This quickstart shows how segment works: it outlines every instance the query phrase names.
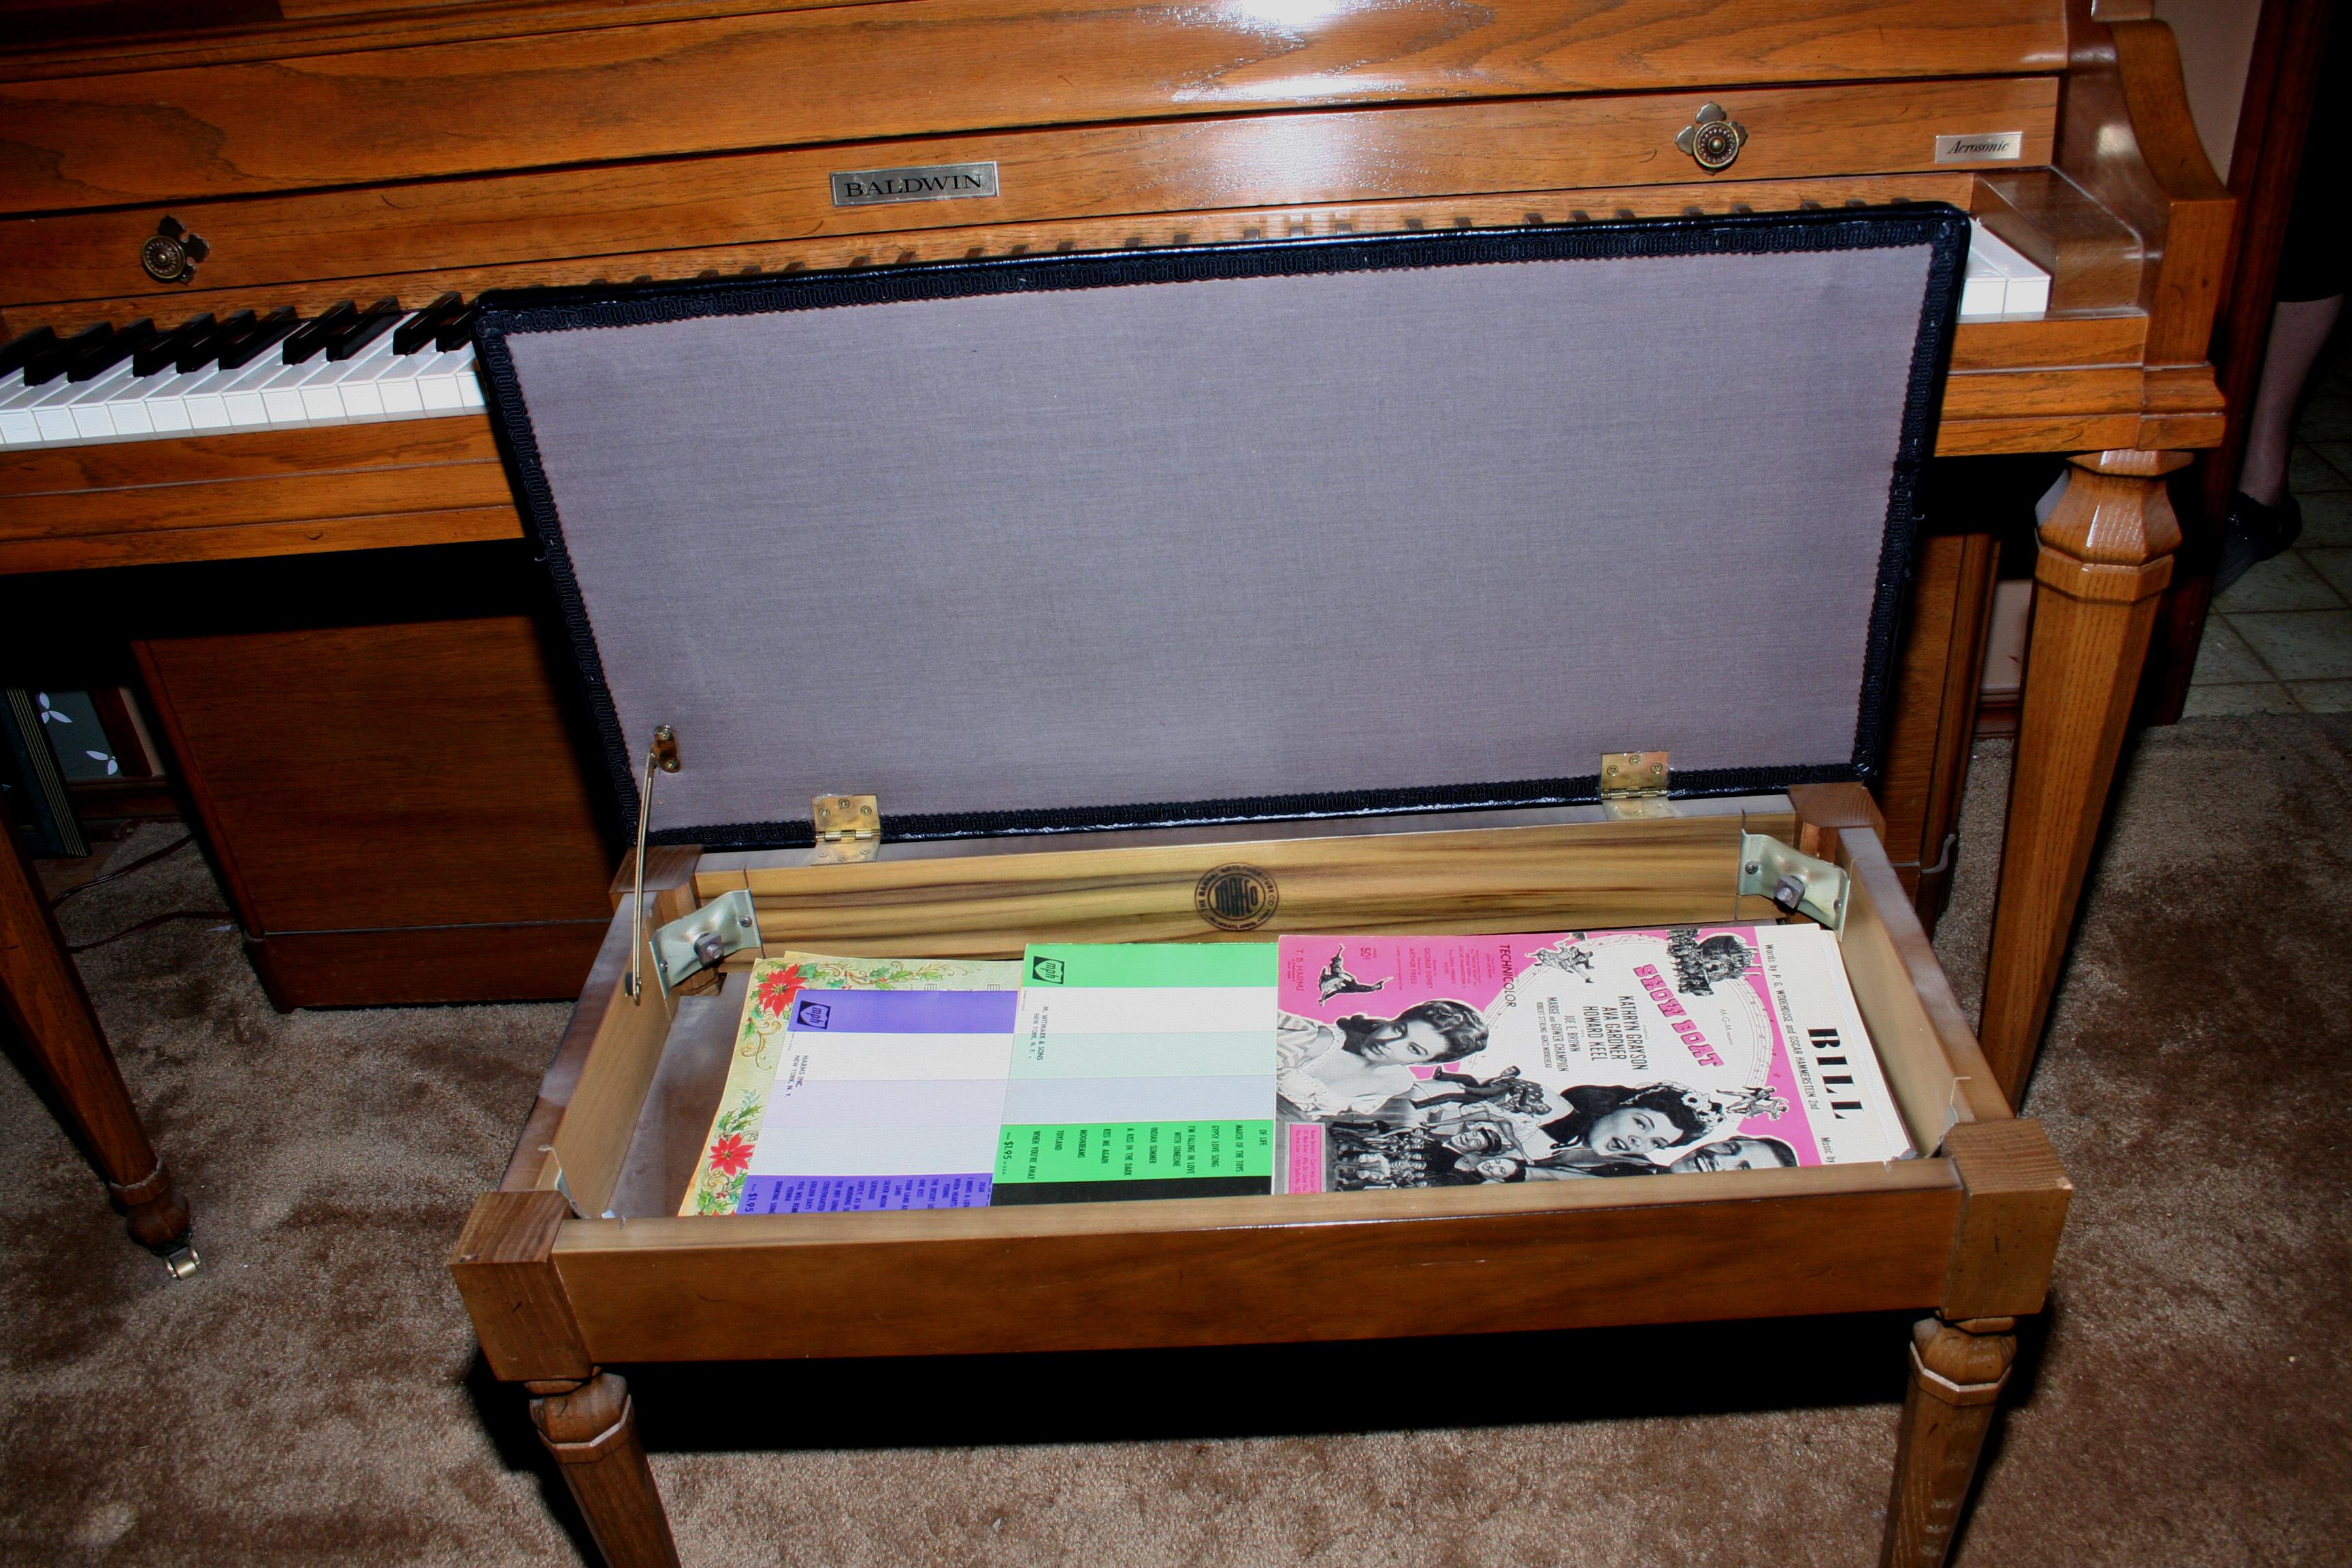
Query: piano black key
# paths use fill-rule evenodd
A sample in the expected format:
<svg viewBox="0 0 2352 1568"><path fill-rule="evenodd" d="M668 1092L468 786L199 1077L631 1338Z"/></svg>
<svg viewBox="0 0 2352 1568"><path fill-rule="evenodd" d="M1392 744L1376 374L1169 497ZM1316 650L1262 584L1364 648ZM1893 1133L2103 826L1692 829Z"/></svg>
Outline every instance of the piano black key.
<svg viewBox="0 0 2352 1568"><path fill-rule="evenodd" d="M159 335L151 319L142 319L116 332L96 350L82 356L68 371L68 381L78 383L93 380L156 340Z"/></svg>
<svg viewBox="0 0 2352 1568"><path fill-rule="evenodd" d="M25 367L26 384L37 385L57 379L85 353L104 343L113 335L111 324L100 322L86 328L70 338L46 349L33 356Z"/></svg>
<svg viewBox="0 0 2352 1568"><path fill-rule="evenodd" d="M215 317L208 312L189 319L153 342L137 351L133 358L134 376L146 377L174 365L180 353L201 338L209 334L216 325Z"/></svg>
<svg viewBox="0 0 2352 1568"><path fill-rule="evenodd" d="M468 307L441 328L436 338L436 346L444 353L467 346L471 343L474 323L478 314L478 307Z"/></svg>
<svg viewBox="0 0 2352 1568"><path fill-rule="evenodd" d="M394 352L400 355L411 354L436 339L443 326L464 310L461 297L456 291L443 293L399 328L394 336Z"/></svg>
<svg viewBox="0 0 2352 1568"><path fill-rule="evenodd" d="M302 363L320 351L335 337L358 319L354 301L347 299L338 302L286 338L281 353L283 363L291 364Z"/></svg>
<svg viewBox="0 0 2352 1568"><path fill-rule="evenodd" d="M0 352L0 377L22 368L34 355L46 350L57 342L54 328L43 326L15 337Z"/></svg>
<svg viewBox="0 0 2352 1568"><path fill-rule="evenodd" d="M233 342L255 323L255 313L248 310L237 312L215 324L207 333L194 337L182 349L174 362L178 371L184 374L211 364L223 347Z"/></svg>
<svg viewBox="0 0 2352 1568"><path fill-rule="evenodd" d="M237 369L248 363L298 329L302 322L293 307L280 307L218 351L216 357L222 369Z"/></svg>
<svg viewBox="0 0 2352 1568"><path fill-rule="evenodd" d="M331 361L348 360L397 322L404 312L395 299L386 298L379 300L327 346L326 356Z"/></svg>

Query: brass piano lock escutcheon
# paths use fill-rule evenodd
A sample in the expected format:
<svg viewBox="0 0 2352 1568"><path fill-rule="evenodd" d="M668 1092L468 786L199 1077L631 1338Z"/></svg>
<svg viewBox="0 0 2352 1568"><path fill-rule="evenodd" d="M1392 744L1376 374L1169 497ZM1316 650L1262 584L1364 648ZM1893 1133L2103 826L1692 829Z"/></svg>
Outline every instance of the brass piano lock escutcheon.
<svg viewBox="0 0 2352 1568"><path fill-rule="evenodd" d="M1683 129L1675 137L1676 145L1708 172L1719 172L1733 163L1748 137L1744 126L1731 120L1722 106L1709 101L1697 110L1693 124Z"/></svg>
<svg viewBox="0 0 2352 1568"><path fill-rule="evenodd" d="M156 280L167 283L183 283L191 280L196 266L209 254L209 245L200 237L191 233L174 218L167 216L160 221L156 233L142 243L139 258L143 270Z"/></svg>

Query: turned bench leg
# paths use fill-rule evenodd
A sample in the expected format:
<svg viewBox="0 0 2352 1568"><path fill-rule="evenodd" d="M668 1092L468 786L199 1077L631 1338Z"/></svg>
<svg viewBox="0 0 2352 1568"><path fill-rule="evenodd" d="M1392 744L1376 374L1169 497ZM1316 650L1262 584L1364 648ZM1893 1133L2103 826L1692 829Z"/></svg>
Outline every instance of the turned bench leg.
<svg viewBox="0 0 2352 1568"><path fill-rule="evenodd" d="M530 1382L531 1416L543 1442L554 1458L608 1568L678 1568L678 1557L650 1468L635 1425L633 1405L622 1377L601 1371L584 1382Z"/></svg>
<svg viewBox="0 0 2352 1568"><path fill-rule="evenodd" d="M1916 1325L1909 1383L1902 1415L1882 1568L1943 1568L2017 1349L2013 1318L1991 1318L1949 1322L1931 1317Z"/></svg>

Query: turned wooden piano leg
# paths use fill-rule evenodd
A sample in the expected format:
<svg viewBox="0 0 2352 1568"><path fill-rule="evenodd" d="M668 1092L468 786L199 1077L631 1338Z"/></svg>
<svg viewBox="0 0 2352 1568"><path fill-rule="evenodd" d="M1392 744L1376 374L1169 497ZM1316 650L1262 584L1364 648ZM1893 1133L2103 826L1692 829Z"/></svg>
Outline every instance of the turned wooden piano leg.
<svg viewBox="0 0 2352 1568"><path fill-rule="evenodd" d="M2011 1105L2021 1102L2069 938L2134 700L2158 606L2181 533L2166 492L2164 476L2188 464L2189 454L2118 450L2074 457L2069 485L2041 529L2033 620L1979 1037L1987 1058Z"/></svg>
<svg viewBox="0 0 2352 1568"><path fill-rule="evenodd" d="M649 1464L635 1429L633 1406L623 1379L605 1371L582 1382L530 1382L530 1414L543 1442L555 1459L608 1568L677 1568L678 1558Z"/></svg>
<svg viewBox="0 0 2352 1568"><path fill-rule="evenodd" d="M126 1215L130 1236L163 1257L176 1277L194 1272L198 1258L189 1243L190 1209L147 1136L47 900L15 834L0 824L8 847L0 852L0 989L10 1021L54 1090L57 1101Z"/></svg>
<svg viewBox="0 0 2352 1568"><path fill-rule="evenodd" d="M1930 1317L1916 1324L1911 1353L1911 1374L1902 1415L1882 1568L1940 1568L1944 1564L2016 1352L2015 1320L2005 1317L1953 1322Z"/></svg>

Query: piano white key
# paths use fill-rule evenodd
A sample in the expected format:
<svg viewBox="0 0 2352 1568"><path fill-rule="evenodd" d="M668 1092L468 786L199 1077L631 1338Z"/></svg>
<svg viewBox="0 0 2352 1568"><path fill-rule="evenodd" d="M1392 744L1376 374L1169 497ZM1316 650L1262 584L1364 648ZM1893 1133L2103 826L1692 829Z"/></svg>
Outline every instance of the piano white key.
<svg viewBox="0 0 2352 1568"><path fill-rule="evenodd" d="M299 426L312 422L303 402L302 386L327 373L335 364L320 354L295 365L278 364L278 373L265 383L260 392L268 422L273 426Z"/></svg>
<svg viewBox="0 0 2352 1568"><path fill-rule="evenodd" d="M2049 274L1978 222L1972 222L1969 250L1960 314L1965 318L2041 315L2047 312L2051 283Z"/></svg>
<svg viewBox="0 0 2352 1568"><path fill-rule="evenodd" d="M131 390L110 399L106 406L117 437L137 437L155 433L152 413L145 399ZM134 377L131 385L134 390L143 378Z"/></svg>
<svg viewBox="0 0 2352 1568"><path fill-rule="evenodd" d="M304 405L312 423L338 422L355 417L369 417L380 413L382 404L372 389L372 383L395 357L392 346L399 323L381 333L357 355L335 364L331 371L303 384Z"/></svg>
<svg viewBox="0 0 2352 1568"><path fill-rule="evenodd" d="M32 405L46 395L47 388L29 385L21 369L0 380L0 444L21 446L40 444L37 422L31 412Z"/></svg>
<svg viewBox="0 0 2352 1568"><path fill-rule="evenodd" d="M273 353L244 367L234 382L223 391L231 426L240 428L257 427L268 423L262 399L261 388L285 368Z"/></svg>
<svg viewBox="0 0 2352 1568"><path fill-rule="evenodd" d="M110 371L83 384L80 394L69 405L78 437L86 439L110 438L119 433L110 405L115 394L135 380L131 362L127 360Z"/></svg>
<svg viewBox="0 0 2352 1568"><path fill-rule="evenodd" d="M415 377L423 409L429 412L454 412L463 406L458 384L458 374L471 358L467 350L432 353Z"/></svg>
<svg viewBox="0 0 2352 1568"><path fill-rule="evenodd" d="M183 374L167 365L148 379L157 383L143 397L154 431L164 434L185 433L194 428L185 401L186 394L209 380L212 373L205 368Z"/></svg>
<svg viewBox="0 0 2352 1568"><path fill-rule="evenodd" d="M180 395L193 430L200 432L228 429L231 425L225 395L228 386L242 376L242 371L224 371L215 365L206 372L194 373L202 378Z"/></svg>
<svg viewBox="0 0 2352 1568"><path fill-rule="evenodd" d="M28 405L36 421L41 445L69 443L78 437L71 406L85 388L83 384L74 384L60 374L37 390L40 395Z"/></svg>

